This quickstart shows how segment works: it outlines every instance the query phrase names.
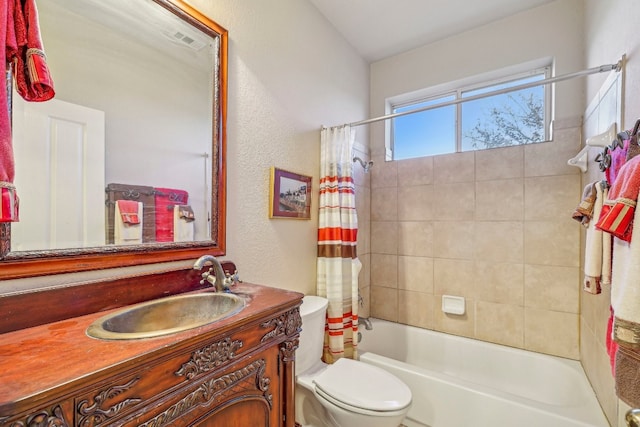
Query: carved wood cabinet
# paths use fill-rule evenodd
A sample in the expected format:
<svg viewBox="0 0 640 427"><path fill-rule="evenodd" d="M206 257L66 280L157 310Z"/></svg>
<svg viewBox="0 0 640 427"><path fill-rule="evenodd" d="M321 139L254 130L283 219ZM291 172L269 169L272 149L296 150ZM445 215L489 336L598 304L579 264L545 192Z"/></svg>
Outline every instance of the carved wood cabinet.
<svg viewBox="0 0 640 427"><path fill-rule="evenodd" d="M245 309L236 315L213 324L165 337L150 339L122 341L104 341L87 337L84 333L88 324L103 312L0 335L0 427L70 426L86 427L99 426L131 426L294 427L294 361L301 324L299 310L302 294L242 283L237 291L248 300Z"/></svg>

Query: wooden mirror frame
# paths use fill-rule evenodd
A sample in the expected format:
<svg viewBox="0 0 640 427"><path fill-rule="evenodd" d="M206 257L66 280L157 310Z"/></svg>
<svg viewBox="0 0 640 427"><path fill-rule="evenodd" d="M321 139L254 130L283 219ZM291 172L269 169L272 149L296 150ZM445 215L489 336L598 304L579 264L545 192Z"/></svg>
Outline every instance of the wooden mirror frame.
<svg viewBox="0 0 640 427"><path fill-rule="evenodd" d="M206 253L218 256L225 254L226 240L226 128L227 106L227 67L228 31L182 0L152 0L157 4L166 9L196 28L211 36L219 37L220 45L218 61L218 104L217 119L214 123L212 144L216 147L212 161L212 176L217 179L216 185L212 185L212 199L218 206L212 210L211 227L213 240L182 243L160 243L126 246L106 246L90 248L10 252L11 244L11 223L0 223L0 280L22 278L53 274L76 272L172 261L196 258Z"/></svg>

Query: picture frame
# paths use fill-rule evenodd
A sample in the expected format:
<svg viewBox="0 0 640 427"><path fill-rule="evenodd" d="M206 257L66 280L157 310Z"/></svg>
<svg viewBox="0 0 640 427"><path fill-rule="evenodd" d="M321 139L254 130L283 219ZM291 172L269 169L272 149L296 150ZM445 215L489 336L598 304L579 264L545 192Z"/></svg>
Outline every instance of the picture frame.
<svg viewBox="0 0 640 427"><path fill-rule="evenodd" d="M272 166L271 170L269 206L269 218L311 219L311 177L288 171L278 168Z"/></svg>

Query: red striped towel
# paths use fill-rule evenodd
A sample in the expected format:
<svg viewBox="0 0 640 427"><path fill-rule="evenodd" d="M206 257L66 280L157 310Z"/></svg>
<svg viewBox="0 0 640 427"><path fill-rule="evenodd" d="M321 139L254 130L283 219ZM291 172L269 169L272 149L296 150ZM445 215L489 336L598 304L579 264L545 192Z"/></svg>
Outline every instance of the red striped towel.
<svg viewBox="0 0 640 427"><path fill-rule="evenodd" d="M608 200L604 203L601 214L596 226L599 229L623 240L630 242L632 235L634 213L636 208L637 200L640 189L640 156L636 156L622 166L616 179L609 191Z"/></svg>

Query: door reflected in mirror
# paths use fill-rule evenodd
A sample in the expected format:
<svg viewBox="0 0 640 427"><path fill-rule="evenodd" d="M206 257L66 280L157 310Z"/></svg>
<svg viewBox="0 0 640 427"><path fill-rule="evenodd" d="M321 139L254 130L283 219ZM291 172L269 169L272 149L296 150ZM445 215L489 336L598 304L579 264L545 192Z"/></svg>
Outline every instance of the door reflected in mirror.
<svg viewBox="0 0 640 427"><path fill-rule="evenodd" d="M42 103L26 103L17 94L13 96L13 130L16 165L16 184L20 198L20 222L12 224L11 252L104 246L216 240L215 229L217 193L218 126L215 122L219 112L218 99L220 40L216 34L207 33L151 0L39 0L38 5L41 33L56 91L55 100Z"/></svg>

